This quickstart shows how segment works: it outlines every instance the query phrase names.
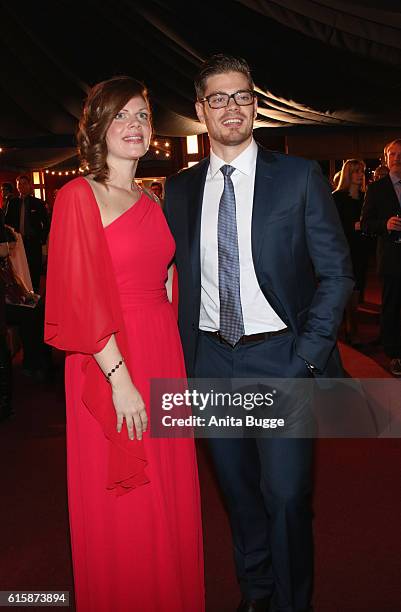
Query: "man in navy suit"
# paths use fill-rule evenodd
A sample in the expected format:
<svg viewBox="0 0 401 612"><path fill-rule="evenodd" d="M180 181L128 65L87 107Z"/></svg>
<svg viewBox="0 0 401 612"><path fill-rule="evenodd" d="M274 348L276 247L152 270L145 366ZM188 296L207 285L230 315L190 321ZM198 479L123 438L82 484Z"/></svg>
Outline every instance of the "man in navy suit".
<svg viewBox="0 0 401 612"><path fill-rule="evenodd" d="M197 96L196 109L199 120L207 126L211 147L210 157L169 179L165 191L166 216L176 241L176 260L179 282L179 324L188 374L201 378L303 378L314 375L341 376L342 370L336 343L337 332L353 282L348 250L328 185L316 163L268 151L257 145L252 135L257 103L249 67L244 60L218 54L203 65L195 83ZM274 438L212 439L209 444L221 487L226 499L232 530L237 574L242 594L238 612L278 611L283 612L306 612L311 610L313 563L312 518L311 508L313 440L305 438Z"/></svg>
<svg viewBox="0 0 401 612"><path fill-rule="evenodd" d="M40 288L40 280L42 264L42 245L46 244L48 234L50 225L49 218L45 203L32 195L32 186L31 181L28 175L22 175L17 178L17 187L19 194L19 198L13 198L8 201L5 222L22 235L32 283L34 291L38 293Z"/></svg>

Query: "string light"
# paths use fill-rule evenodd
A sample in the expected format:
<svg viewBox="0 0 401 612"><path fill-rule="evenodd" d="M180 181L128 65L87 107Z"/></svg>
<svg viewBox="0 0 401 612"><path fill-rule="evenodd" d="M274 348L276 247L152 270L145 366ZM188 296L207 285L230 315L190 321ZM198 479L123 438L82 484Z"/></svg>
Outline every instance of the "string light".
<svg viewBox="0 0 401 612"><path fill-rule="evenodd" d="M152 142L152 147L155 147L154 154L160 157L160 154L163 153L165 158L170 158L172 153L172 146L170 142L166 140L161 142L157 139ZM48 169L42 169L43 173L50 174L53 176L57 175L61 177L62 176L66 176L75 175L78 173L84 173L86 168L71 169L58 171L47 168ZM3 150L0 146L0 154Z"/></svg>
<svg viewBox="0 0 401 612"><path fill-rule="evenodd" d="M151 144L151 146L155 148L154 155L158 155L161 153L165 153L169 152L169 155L165 155L165 157L169 157L171 156L172 148L171 142L167 140L161 141L157 139L155 139Z"/></svg>
<svg viewBox="0 0 401 612"><path fill-rule="evenodd" d="M76 169L71 169L63 171L58 171L47 169L41 171L47 174L62 176L70 176L68 175L73 174L75 175L77 171Z"/></svg>

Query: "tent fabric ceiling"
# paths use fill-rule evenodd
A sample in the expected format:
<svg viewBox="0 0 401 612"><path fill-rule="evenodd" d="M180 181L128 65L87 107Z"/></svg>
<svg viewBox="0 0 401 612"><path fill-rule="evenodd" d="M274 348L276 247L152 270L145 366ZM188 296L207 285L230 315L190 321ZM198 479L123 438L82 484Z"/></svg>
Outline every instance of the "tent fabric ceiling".
<svg viewBox="0 0 401 612"><path fill-rule="evenodd" d="M321 0L317 2L313 0L276 0L272 2L268 0L239 0L242 4L257 12L273 19L286 26L334 47L345 48L354 53L373 59L396 65L401 64L401 17L399 1L387 3L380 2L380 10L377 1L369 3L354 2L347 0Z"/></svg>
<svg viewBox="0 0 401 612"><path fill-rule="evenodd" d="M219 0L205 0L198 6L179 0L115 0L111 3L104 0L40 0L22 5L2 0L0 4L0 145L7 149L2 155L2 164L31 167L54 164L71 156L78 119L86 93L92 84L116 74L129 74L144 81L150 90L154 113L156 133L166 136L183 136L204 131L195 116L193 78L202 60L213 52L225 52L246 57L252 68L259 97L258 126L280 127L313 126L401 126L400 111L394 100L399 98L401 83L401 11L397 1L382 0L379 10L376 2L336 0Z"/></svg>

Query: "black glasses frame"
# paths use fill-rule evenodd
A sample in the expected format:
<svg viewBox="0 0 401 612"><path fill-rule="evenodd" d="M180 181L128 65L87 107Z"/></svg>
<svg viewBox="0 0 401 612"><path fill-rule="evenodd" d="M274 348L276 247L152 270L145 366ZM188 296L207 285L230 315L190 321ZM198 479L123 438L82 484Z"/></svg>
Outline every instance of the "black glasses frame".
<svg viewBox="0 0 401 612"><path fill-rule="evenodd" d="M199 99L199 102L208 102L209 107L215 110L220 108L224 108L228 106L232 97L235 103L239 106L247 106L253 103L256 96L255 92L251 90L240 90L232 94L228 94L224 92L215 92L203 98ZM217 95L221 95L228 96L227 102L224 106L216 107L212 107L210 103L210 98ZM250 102L246 104L239 104L235 98L238 94L247 93L251 94L252 98Z"/></svg>

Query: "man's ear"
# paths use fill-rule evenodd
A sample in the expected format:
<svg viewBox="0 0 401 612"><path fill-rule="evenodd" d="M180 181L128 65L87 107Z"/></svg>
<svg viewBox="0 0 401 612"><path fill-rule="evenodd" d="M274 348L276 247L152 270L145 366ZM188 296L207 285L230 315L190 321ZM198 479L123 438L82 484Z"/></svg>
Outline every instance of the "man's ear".
<svg viewBox="0 0 401 612"><path fill-rule="evenodd" d="M205 120L204 113L203 103L202 103L198 101L195 104L195 108L198 118L201 123L205 124Z"/></svg>
<svg viewBox="0 0 401 612"><path fill-rule="evenodd" d="M256 119L257 115L258 104L258 100L256 96L255 95L254 104L254 120Z"/></svg>

